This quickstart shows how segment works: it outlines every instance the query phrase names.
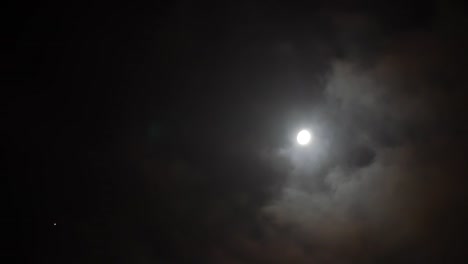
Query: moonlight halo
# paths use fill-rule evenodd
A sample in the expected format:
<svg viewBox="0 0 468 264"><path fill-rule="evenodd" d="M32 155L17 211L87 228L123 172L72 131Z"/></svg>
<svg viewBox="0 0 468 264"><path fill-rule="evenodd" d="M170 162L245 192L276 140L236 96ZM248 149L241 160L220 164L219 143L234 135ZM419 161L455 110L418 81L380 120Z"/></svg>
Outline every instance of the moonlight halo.
<svg viewBox="0 0 468 264"><path fill-rule="evenodd" d="M296 138L298 143L303 146L307 145L311 142L312 138L312 133L307 130L303 129L298 133Z"/></svg>

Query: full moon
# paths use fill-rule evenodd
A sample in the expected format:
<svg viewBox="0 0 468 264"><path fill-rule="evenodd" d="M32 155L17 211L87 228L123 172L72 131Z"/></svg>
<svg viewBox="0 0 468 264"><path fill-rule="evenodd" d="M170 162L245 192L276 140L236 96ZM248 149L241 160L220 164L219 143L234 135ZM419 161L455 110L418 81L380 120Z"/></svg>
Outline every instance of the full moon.
<svg viewBox="0 0 468 264"><path fill-rule="evenodd" d="M312 139L312 134L307 130L301 130L297 135L297 142L301 145L305 145L309 144Z"/></svg>

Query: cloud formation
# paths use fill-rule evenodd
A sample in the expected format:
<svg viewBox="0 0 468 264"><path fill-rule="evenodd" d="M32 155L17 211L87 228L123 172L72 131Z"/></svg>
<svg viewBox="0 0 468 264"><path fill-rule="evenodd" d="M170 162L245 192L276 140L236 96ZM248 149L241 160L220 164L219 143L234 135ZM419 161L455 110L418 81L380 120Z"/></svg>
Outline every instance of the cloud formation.
<svg viewBox="0 0 468 264"><path fill-rule="evenodd" d="M291 166L279 197L263 207L262 212L270 217L270 222L264 224L269 239L245 241L239 244L252 258L243 262L252 263L406 263L420 261L437 263L446 259L457 261L464 253L460 246L466 238L466 227L462 223L467 216L463 211L466 196L460 184L466 182L463 176L467 166L463 160L468 150L462 131L467 131L459 115L463 108L463 88L447 87L462 70L456 62L460 51L450 39L442 39L439 32L412 32L394 36L371 58L334 59L323 87L323 100L311 115L322 132L317 139L320 143L307 150L289 147L278 150L275 155L290 160ZM456 78L463 87L466 80ZM321 124L315 120L327 120Z"/></svg>

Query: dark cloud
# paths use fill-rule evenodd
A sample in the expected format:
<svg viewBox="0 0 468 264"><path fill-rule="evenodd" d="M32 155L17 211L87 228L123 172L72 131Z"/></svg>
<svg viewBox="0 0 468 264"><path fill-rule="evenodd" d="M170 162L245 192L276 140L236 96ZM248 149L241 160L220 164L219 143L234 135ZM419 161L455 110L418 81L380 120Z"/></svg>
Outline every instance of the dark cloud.
<svg viewBox="0 0 468 264"><path fill-rule="evenodd" d="M466 230L458 221L467 217L461 210L462 190L457 185L465 181L462 176L466 168L462 160L467 150L465 140L460 133L460 119L456 117L464 107L448 94L462 92L456 88L445 87L455 72L462 70L449 61L456 57L459 50L452 48L450 41L440 39L438 33L412 32L393 37L372 61L363 67L357 59L334 61L325 89L326 101L319 110L329 122L327 129L340 131L333 135L332 146L323 149L318 146L316 151L333 152L326 154L326 161L310 158L296 163L296 169L290 173L290 184L284 191L283 198L269 208L281 224L287 223L300 229L298 237L307 233L305 241L322 248L319 254L330 254L327 261L334 263L373 263L382 261L390 263L404 263L414 261L440 261L445 258L454 259L464 254L458 245L465 243ZM434 229L443 228L444 240ZM441 64L451 68L447 71L440 70ZM445 215L446 209L456 215ZM456 227L445 226L452 221ZM461 232L457 238L454 230ZM446 220L453 217L458 220ZM304 257L305 262L312 261Z"/></svg>

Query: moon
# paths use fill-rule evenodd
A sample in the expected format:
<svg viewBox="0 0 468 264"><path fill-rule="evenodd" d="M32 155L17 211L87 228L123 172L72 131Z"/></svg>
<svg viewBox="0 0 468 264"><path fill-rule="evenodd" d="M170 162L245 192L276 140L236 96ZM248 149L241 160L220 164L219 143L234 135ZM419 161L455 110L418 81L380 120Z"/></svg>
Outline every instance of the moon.
<svg viewBox="0 0 468 264"><path fill-rule="evenodd" d="M303 146L308 145L312 140L312 135L310 131L303 129L305 130L301 130L297 135L297 139L296 137L298 144L299 144Z"/></svg>

